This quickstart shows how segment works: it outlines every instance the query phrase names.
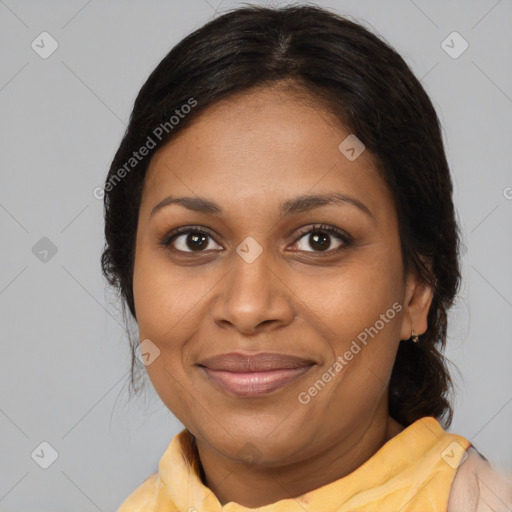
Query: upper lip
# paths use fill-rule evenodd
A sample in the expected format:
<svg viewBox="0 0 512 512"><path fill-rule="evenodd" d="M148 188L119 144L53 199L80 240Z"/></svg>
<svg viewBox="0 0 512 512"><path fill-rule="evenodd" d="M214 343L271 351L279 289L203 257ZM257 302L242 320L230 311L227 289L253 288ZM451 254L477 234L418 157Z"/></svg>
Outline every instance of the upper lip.
<svg viewBox="0 0 512 512"><path fill-rule="evenodd" d="M250 372L265 371L281 369L292 369L312 365L314 361L302 358L297 356L279 353L273 353L245 354L237 352L232 352L207 358L201 361L199 365L214 370L237 372Z"/></svg>

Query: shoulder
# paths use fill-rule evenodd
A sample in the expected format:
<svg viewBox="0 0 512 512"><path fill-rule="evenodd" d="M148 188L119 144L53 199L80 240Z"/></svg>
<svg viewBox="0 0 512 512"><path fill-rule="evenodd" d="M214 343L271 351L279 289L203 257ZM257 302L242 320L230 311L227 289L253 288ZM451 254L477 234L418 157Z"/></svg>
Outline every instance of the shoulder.
<svg viewBox="0 0 512 512"><path fill-rule="evenodd" d="M157 494L158 495L161 483L158 473L153 473L142 482L123 502L116 512L138 512L140 511L149 512L148 506L154 505Z"/></svg>
<svg viewBox="0 0 512 512"><path fill-rule="evenodd" d="M447 512L507 512L512 510L512 473L502 472L492 466L472 445L467 451L467 456L457 470L451 489L448 505Z"/></svg>

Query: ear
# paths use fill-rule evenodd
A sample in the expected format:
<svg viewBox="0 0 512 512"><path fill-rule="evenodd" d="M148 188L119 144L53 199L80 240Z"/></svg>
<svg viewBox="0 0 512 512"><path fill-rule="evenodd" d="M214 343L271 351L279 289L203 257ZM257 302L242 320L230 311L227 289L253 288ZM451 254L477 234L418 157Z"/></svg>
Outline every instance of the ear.
<svg viewBox="0 0 512 512"><path fill-rule="evenodd" d="M433 291L430 286L422 282L416 273L410 273L407 279L404 301L404 312L402 318L400 337L401 340L408 340L411 336L412 329L417 336L422 334L427 330L428 324L427 320L430 307L433 297Z"/></svg>

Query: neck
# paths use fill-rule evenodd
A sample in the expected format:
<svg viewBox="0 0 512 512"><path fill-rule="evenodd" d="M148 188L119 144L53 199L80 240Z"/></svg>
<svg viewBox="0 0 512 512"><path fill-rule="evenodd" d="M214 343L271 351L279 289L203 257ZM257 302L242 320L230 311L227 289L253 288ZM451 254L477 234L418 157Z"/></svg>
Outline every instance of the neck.
<svg viewBox="0 0 512 512"><path fill-rule="evenodd" d="M249 466L222 456L199 440L196 440L202 467L202 482L214 492L221 505L231 502L250 508L257 508L285 499L293 498L321 487L348 475L360 466L374 454L389 440L405 428L387 415L379 416L375 415L366 423L355 429L334 445L330 445L328 449L308 459L291 464L271 467L258 465Z"/></svg>

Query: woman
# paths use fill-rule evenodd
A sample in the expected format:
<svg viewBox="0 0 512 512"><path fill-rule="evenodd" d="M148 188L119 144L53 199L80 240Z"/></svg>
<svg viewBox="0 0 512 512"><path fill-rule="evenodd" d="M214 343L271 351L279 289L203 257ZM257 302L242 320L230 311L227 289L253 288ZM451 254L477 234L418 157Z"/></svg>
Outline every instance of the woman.
<svg viewBox="0 0 512 512"><path fill-rule="evenodd" d="M315 6L294 6L283 8L244 7L219 17L179 42L154 70L137 96L128 129L113 161L105 185L105 248L101 263L107 280L117 287L140 331L132 347L132 386L139 342L141 357L154 388L185 429L174 437L159 463L158 472L148 477L123 503L118 512L185 511L387 511L506 510L512 503L512 487L463 436L444 431L451 423L451 380L441 351L446 343L447 312L459 288L458 233L452 200L452 185L435 111L426 93L400 56L384 42L359 25Z"/></svg>

